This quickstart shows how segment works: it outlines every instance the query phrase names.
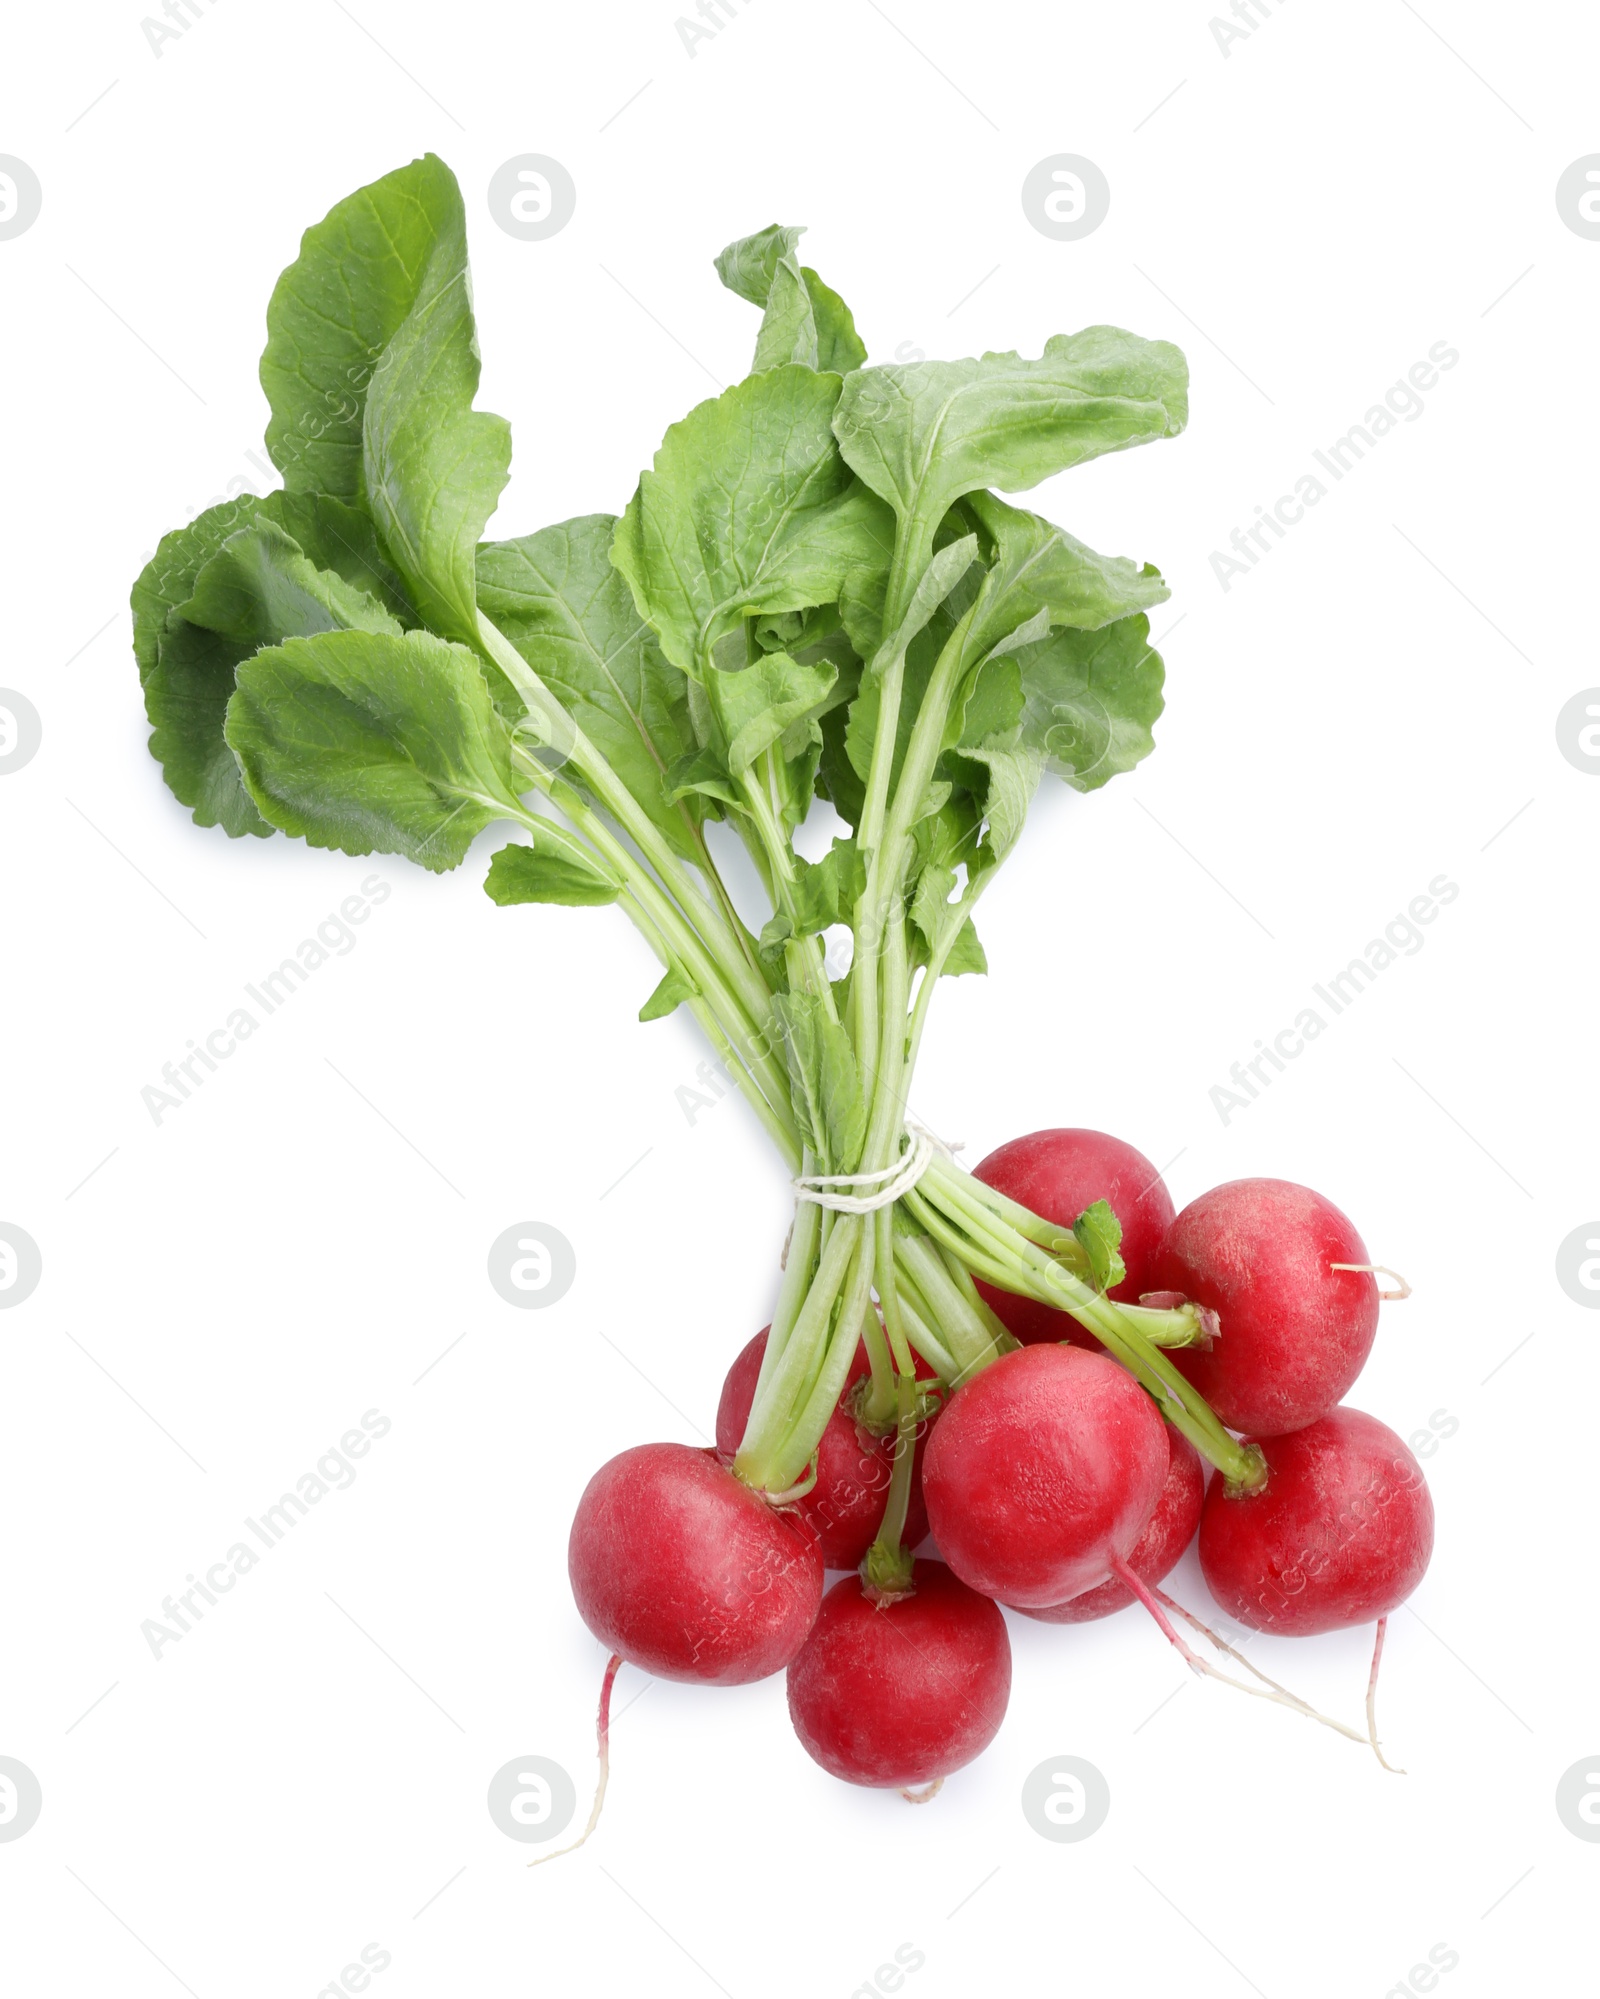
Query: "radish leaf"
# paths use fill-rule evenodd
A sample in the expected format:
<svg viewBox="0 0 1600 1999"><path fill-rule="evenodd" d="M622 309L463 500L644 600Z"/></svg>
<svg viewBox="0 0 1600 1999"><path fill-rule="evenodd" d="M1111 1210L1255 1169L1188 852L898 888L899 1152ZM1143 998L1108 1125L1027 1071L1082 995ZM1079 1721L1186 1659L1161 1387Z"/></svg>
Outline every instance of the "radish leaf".
<svg viewBox="0 0 1600 1999"><path fill-rule="evenodd" d="M402 854L436 873L459 865L476 834L498 817L524 817L513 782L510 733L492 703L484 676L471 652L424 632L395 636L348 631L290 640L241 664L225 734L257 807L270 822L314 845L361 855L375 850Z"/></svg>
<svg viewBox="0 0 1600 1999"><path fill-rule="evenodd" d="M1011 353L990 353L979 358L860 369L844 379L834 425L845 460L869 488L892 506L911 550L910 573L919 573L945 512L960 497L990 485L1016 492L1096 456L1178 433L1187 419L1187 369L1180 351L1166 342L1148 342L1114 327L1094 327L1072 336L1053 335L1036 361Z"/></svg>
<svg viewBox="0 0 1600 1999"><path fill-rule="evenodd" d="M530 826L531 843L508 845L494 853L483 887L490 899L502 906L523 903L599 906L615 902L621 893L621 883L600 871L562 829L545 820Z"/></svg>
<svg viewBox="0 0 1600 1999"><path fill-rule="evenodd" d="M826 1164L820 1171L850 1171L857 1160L865 1137L867 1112L855 1053L845 1029L828 1015L820 998L811 993L779 994L772 1004L782 1026L795 1120L803 1140Z"/></svg>
<svg viewBox="0 0 1600 1999"><path fill-rule="evenodd" d="M545 682L678 852L691 860L699 850L694 831L696 816L669 802L664 780L668 771L695 748L683 674L665 659L649 626L640 618L625 581L609 559L615 517L599 514L576 518L515 541L482 544L477 555L478 603Z"/></svg>
<svg viewBox="0 0 1600 1999"><path fill-rule="evenodd" d="M1163 661L1148 643L1148 619L1136 613L1091 633L1060 627L1045 640L1018 650L1014 658L1021 672L1025 704L1020 741L1038 753L1077 791L1098 789L1114 775L1132 769L1155 746L1151 727L1163 711Z"/></svg>
<svg viewBox="0 0 1600 1999"><path fill-rule="evenodd" d="M1103 1292L1122 1281L1127 1272L1119 1251L1122 1234L1120 1222L1107 1201L1099 1199L1083 1211L1073 1223L1073 1234L1085 1254L1096 1289Z"/></svg>
<svg viewBox="0 0 1600 1999"><path fill-rule="evenodd" d="M363 416L363 476L368 504L383 542L427 624L446 635L474 644L478 639L475 568L477 546L510 472L510 431L505 419L472 410L481 370L471 304L464 223L457 191L420 280L412 308L388 341L372 373Z"/></svg>
<svg viewBox="0 0 1600 1999"><path fill-rule="evenodd" d="M842 375L862 366L867 356L848 307L812 270L799 264L795 249L804 228L773 226L729 245L714 262L724 286L765 310L751 372L761 371L791 362Z"/></svg>
<svg viewBox="0 0 1600 1999"><path fill-rule="evenodd" d="M697 680L713 670L713 648L745 619L833 603L846 572L873 557L872 529L881 530L881 506L849 477L829 427L841 388L837 377L790 365L757 375L699 406L669 431L617 528L611 557L626 578L641 615L654 626L669 660Z"/></svg>
<svg viewBox="0 0 1600 1999"><path fill-rule="evenodd" d="M1043 609L1050 624L1093 629L1165 601L1170 591L1153 565L1141 568L1126 558L1103 557L1035 514L1010 507L990 493L974 492L960 504L982 528L990 544L988 600L971 634L975 646L990 646Z"/></svg>
<svg viewBox="0 0 1600 1999"><path fill-rule="evenodd" d="M639 1010L638 1019L644 1022L669 1016L682 1002L699 996L699 990L679 968L671 968L664 976Z"/></svg>
<svg viewBox="0 0 1600 1999"><path fill-rule="evenodd" d="M731 775L738 776L794 724L822 707L833 689L838 671L830 664L805 666L782 653L766 653L739 672L716 672L707 684L728 742L726 761Z"/></svg>
<svg viewBox="0 0 1600 1999"><path fill-rule="evenodd" d="M332 571L319 570L302 552L296 540L268 519L233 534L197 573L193 593L176 615L234 641L245 650L330 630L355 629L399 635L402 628L376 601Z"/></svg>
<svg viewBox="0 0 1600 1999"><path fill-rule="evenodd" d="M177 610L192 594L198 574L227 539L257 518L262 502L248 496L208 510L186 527L167 534L133 586L134 644L152 736L149 743L170 789L202 826L221 825L230 837L271 835L273 827L258 813L244 786L236 763L223 738L223 725L237 664L249 648L189 624Z"/></svg>
<svg viewBox="0 0 1600 1999"><path fill-rule="evenodd" d="M268 341L259 370L271 410L266 445L290 492L316 492L358 502L366 496L362 419L369 383L381 355L415 305L442 238L454 237L464 258L464 212L455 176L431 153L347 197L303 235L299 257L281 274L267 309Z"/></svg>

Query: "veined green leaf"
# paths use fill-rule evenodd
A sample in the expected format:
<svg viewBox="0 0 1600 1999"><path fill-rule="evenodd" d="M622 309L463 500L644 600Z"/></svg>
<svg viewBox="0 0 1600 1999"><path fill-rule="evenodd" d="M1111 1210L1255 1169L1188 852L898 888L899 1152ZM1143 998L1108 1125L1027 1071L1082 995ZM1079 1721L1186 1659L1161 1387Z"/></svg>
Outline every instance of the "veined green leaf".
<svg viewBox="0 0 1600 1999"><path fill-rule="evenodd" d="M765 653L738 672L716 672L707 680L727 741L727 768L737 777L796 722L823 707L834 687L838 672L831 664L803 665L783 653Z"/></svg>
<svg viewBox="0 0 1600 1999"><path fill-rule="evenodd" d="M165 535L131 592L135 650L151 732L149 745L169 787L201 826L221 825L230 837L267 837L274 829L258 812L245 789L235 758L223 739L223 724L238 662L248 648L176 617L177 607L189 598L200 571L232 535L251 525L264 503L248 494L203 513L188 526Z"/></svg>
<svg viewBox="0 0 1600 1999"><path fill-rule="evenodd" d="M694 815L668 802L665 775L696 747L683 674L666 660L609 554L616 518L599 514L577 518L515 541L483 544L477 554L478 603L556 696L678 853L692 859L698 853Z"/></svg>
<svg viewBox="0 0 1600 1999"><path fill-rule="evenodd" d="M403 627L410 629L418 623L417 614L407 595L402 579L384 554L374 524L363 508L327 494L292 492L282 489L269 493L261 502L257 518L275 523L290 535L311 563L342 578L351 587L374 599Z"/></svg>
<svg viewBox="0 0 1600 1999"><path fill-rule="evenodd" d="M1163 661L1148 643L1149 620L1137 613L1089 633L1061 626L1040 643L1022 648L1013 656L1021 674L1024 704L1019 740L1042 758L1075 789L1090 792L1118 773L1132 769L1155 746L1151 727L1163 711Z"/></svg>
<svg viewBox="0 0 1600 1999"><path fill-rule="evenodd" d="M245 786L234 755L224 739L224 723L239 661L245 656L244 648L178 619L163 640L160 660L145 681L144 701L152 729L149 746L175 796L190 807L197 825L220 825L232 837L269 835L273 829L257 810Z"/></svg>
<svg viewBox="0 0 1600 1999"><path fill-rule="evenodd" d="M1179 432L1187 419L1187 368L1180 350L1164 342L1148 342L1114 327L1093 327L1072 336L1052 336L1037 361L1006 352L969 359L861 369L845 378L834 425L845 461L889 505L912 540L914 576L947 509L962 496L990 486L1014 493L1088 459Z"/></svg>
<svg viewBox="0 0 1600 1999"><path fill-rule="evenodd" d="M970 915L963 922L949 951L942 968L941 976L987 975L989 968L985 951Z"/></svg>
<svg viewBox="0 0 1600 1999"><path fill-rule="evenodd" d="M794 917L781 913L769 920L760 934L759 944L763 955L771 961L781 955L783 946L793 937L811 937L839 923L848 923L865 887L866 865L853 838L835 838L823 861L813 864L797 856L795 877L788 894Z"/></svg>
<svg viewBox="0 0 1600 1999"><path fill-rule="evenodd" d="M854 839L834 838L828 854L818 863L799 862L792 897L801 934L815 934L841 922L847 922L865 889L866 866Z"/></svg>
<svg viewBox="0 0 1600 1999"><path fill-rule="evenodd" d="M776 995L773 1004L783 1032L795 1122L802 1139L827 1165L819 1170L845 1172L855 1169L865 1137L867 1109L853 1047L842 1025L828 1017L821 999L809 992Z"/></svg>
<svg viewBox="0 0 1600 1999"><path fill-rule="evenodd" d="M710 672L716 643L746 619L834 603L846 572L872 557L872 533L881 527L881 504L852 481L833 440L831 421L840 386L838 377L791 364L752 377L699 406L670 430L617 528L611 557L627 580L641 615L653 625L669 660L698 679Z"/></svg>
<svg viewBox="0 0 1600 1999"><path fill-rule="evenodd" d="M1043 754L1022 743L1006 747L987 745L962 749L963 758L983 766L989 776L983 810L987 824L979 859L982 865L995 866L1010 853L1022 831L1028 809L1040 781L1044 763Z"/></svg>
<svg viewBox="0 0 1600 1999"><path fill-rule="evenodd" d="M364 513L328 496L274 492L260 498L249 495L210 510L184 529L167 536L133 588L135 645L152 733L150 745L171 787L202 825L220 824L231 835L267 836L274 830L255 808L222 732L238 663L259 645L310 632L354 626L395 631L414 615Z"/></svg>
<svg viewBox="0 0 1600 1999"><path fill-rule="evenodd" d="M617 901L623 885L598 867L565 831L550 821L540 820L528 828L529 842L511 844L494 853L483 887L490 899L502 907L525 902L573 906L601 906Z"/></svg>
<svg viewBox="0 0 1600 1999"><path fill-rule="evenodd" d="M205 511L186 526L166 534L133 585L129 598L133 616L133 645L141 679L146 679L159 660L161 640L167 629L170 615L192 594L197 573L230 536L253 523L263 503L257 495L246 494Z"/></svg>
<svg viewBox="0 0 1600 1999"><path fill-rule="evenodd" d="M402 627L378 602L331 570L320 569L308 559L292 536L269 519L262 519L232 535L197 573L192 594L175 615L233 641L244 652L325 631L354 629L400 635Z"/></svg>
<svg viewBox="0 0 1600 1999"><path fill-rule="evenodd" d="M1119 1251L1122 1233L1119 1220L1107 1201L1099 1199L1084 1210L1073 1223L1073 1234L1086 1256L1096 1289L1102 1293L1123 1280L1127 1272Z"/></svg>
<svg viewBox="0 0 1600 1999"><path fill-rule="evenodd" d="M943 546L935 552L918 579L905 612L894 633L887 636L869 663L869 670L878 674L898 656L903 655L976 561L978 552L976 535L968 534Z"/></svg>
<svg viewBox="0 0 1600 1999"><path fill-rule="evenodd" d="M392 334L373 371L363 417L363 473L367 502L384 543L427 624L450 637L476 644L478 636L475 568L477 547L509 474L511 439L505 419L472 410L481 370L470 296L464 219L457 190L454 208L442 213L435 247L423 271L412 308Z"/></svg>
<svg viewBox="0 0 1600 1999"><path fill-rule="evenodd" d="M987 959L963 899L950 900L958 879L953 869L940 861L931 861L920 870L909 911L913 929L913 959L925 965L942 956L941 976L987 973Z"/></svg>
<svg viewBox="0 0 1600 1999"><path fill-rule="evenodd" d="M672 765L663 779L667 798L673 802L693 796L711 798L727 804L739 804L740 795L723 757L709 746L686 753Z"/></svg>
<svg viewBox="0 0 1600 1999"><path fill-rule="evenodd" d="M1103 557L1035 514L1009 506L988 492L973 492L960 505L984 531L990 551L983 596L969 639L974 651L987 650L1041 612L1049 624L1095 629L1165 601L1170 592L1152 565L1138 566L1128 559Z"/></svg>
<svg viewBox="0 0 1600 1999"><path fill-rule="evenodd" d="M299 257L281 274L267 309L268 338L259 373L271 410L266 436L267 448L291 492L317 492L360 503L364 498L363 415L371 377L388 343L414 309L442 238L465 238L460 190L450 169L430 153L347 197L303 235Z"/></svg>
<svg viewBox="0 0 1600 1999"><path fill-rule="evenodd" d="M361 855L374 851L399 853L438 873L458 865L479 831L499 817L522 817L512 773L510 737L472 652L424 632L390 636L345 630L287 642L242 662L224 731L259 810L274 824L314 845Z"/></svg>
<svg viewBox="0 0 1600 1999"><path fill-rule="evenodd" d="M1021 671L1015 658L993 653L969 677L951 711L945 738L945 747L958 749L1006 736L1019 722L1025 709Z"/></svg>
<svg viewBox="0 0 1600 1999"><path fill-rule="evenodd" d="M791 362L843 375L862 365L867 355L847 306L812 270L799 264L796 247L803 228L773 226L729 245L714 262L719 276L729 289L765 310L752 369L753 373Z"/></svg>
<svg viewBox="0 0 1600 1999"><path fill-rule="evenodd" d="M642 1022L667 1017L683 1002L698 996L699 989L680 968L673 967L666 973L639 1010L638 1019Z"/></svg>

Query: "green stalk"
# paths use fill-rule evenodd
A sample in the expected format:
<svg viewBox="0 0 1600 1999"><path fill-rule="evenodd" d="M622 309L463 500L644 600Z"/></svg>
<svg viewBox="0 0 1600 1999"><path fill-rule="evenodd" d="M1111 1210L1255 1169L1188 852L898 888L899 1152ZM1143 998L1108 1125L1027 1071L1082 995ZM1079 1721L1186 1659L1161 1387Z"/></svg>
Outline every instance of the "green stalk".
<svg viewBox="0 0 1600 1999"><path fill-rule="evenodd" d="M889 1492L879 1530L862 1566L867 1584L884 1595L904 1594L912 1584L913 1560L910 1552L901 1546L908 1512L920 1415L917 1385L910 1372L903 1372L897 1380L897 1414L895 1452Z"/></svg>
<svg viewBox="0 0 1600 1999"><path fill-rule="evenodd" d="M799 1203L794 1216L780 1288L761 1362L752 1408L760 1402L765 1385L776 1370L813 1276L819 1249L819 1209L812 1203ZM814 1157L807 1148L802 1155L798 1170L803 1174L815 1169Z"/></svg>
<svg viewBox="0 0 1600 1999"><path fill-rule="evenodd" d="M1098 1338L1110 1353L1150 1393L1162 1412L1239 1491L1253 1490L1264 1481L1267 1468L1257 1447L1238 1444L1205 1401L1122 1309L1062 1268L1035 1245L1009 1230L1014 1239L1008 1247L1020 1268L1039 1282L1048 1303L1053 1296ZM972 1268L983 1269L988 1260L980 1250L962 1242L960 1233L918 1188L906 1197L908 1205L936 1237L948 1243Z"/></svg>
<svg viewBox="0 0 1600 1999"><path fill-rule="evenodd" d="M638 849L682 914L705 938L751 1016L759 1021L770 1002L771 990L713 899L694 883L646 813L532 667L486 616L479 612L478 625L483 647L531 708L561 716L572 729L571 761L589 788Z"/></svg>
<svg viewBox="0 0 1600 1999"><path fill-rule="evenodd" d="M942 1160L931 1166L918 1193L964 1231L974 1250L984 1258L984 1279L1068 1312L1098 1334L1098 1328L1084 1313L1114 1313L1153 1345L1168 1348L1206 1344L1214 1331L1214 1317L1190 1301L1170 1310L1110 1301L1096 1289L1088 1273L1030 1241L966 1191L979 1183Z"/></svg>
<svg viewBox="0 0 1600 1999"><path fill-rule="evenodd" d="M913 1278L902 1263L896 1271L900 1307L908 1338L917 1353L932 1366L943 1382L949 1383L956 1379L960 1369L937 1327L936 1314L918 1289Z"/></svg>
<svg viewBox="0 0 1600 1999"><path fill-rule="evenodd" d="M817 1426L795 1472L780 1476L786 1442L812 1390L829 1335L835 1307L857 1264L861 1231L858 1217L841 1216L819 1257L816 1270L775 1368L754 1405L734 1468L751 1485L776 1492L791 1485L809 1459L827 1419Z"/></svg>
<svg viewBox="0 0 1600 1999"><path fill-rule="evenodd" d="M514 760L529 780L585 837L651 919L675 960L689 977L750 1071L760 1079L772 1120L785 1135L783 1146L786 1156L798 1160L799 1146L789 1107L787 1072L776 1056L776 1025L767 995L761 1019L752 1018L729 975L730 969L723 955L693 929L677 905L573 789L532 758L518 751ZM536 828L538 823L530 814L529 823Z"/></svg>
<svg viewBox="0 0 1600 1999"><path fill-rule="evenodd" d="M985 1324L986 1310L974 1295L971 1301L962 1295L933 1242L926 1237L897 1233L895 1248L901 1267L927 1304L928 1311L954 1365L948 1370L931 1354L925 1355L953 1387L1016 1345L997 1323Z"/></svg>
<svg viewBox="0 0 1600 1999"><path fill-rule="evenodd" d="M857 1228L853 1237L854 1254L846 1285L842 1290L820 1370L809 1394L774 1457L771 1472L763 1482L767 1490L783 1490L798 1479L814 1453L825 1427L840 1399L866 1316L871 1314L870 1296L873 1273L873 1238L871 1230Z"/></svg>

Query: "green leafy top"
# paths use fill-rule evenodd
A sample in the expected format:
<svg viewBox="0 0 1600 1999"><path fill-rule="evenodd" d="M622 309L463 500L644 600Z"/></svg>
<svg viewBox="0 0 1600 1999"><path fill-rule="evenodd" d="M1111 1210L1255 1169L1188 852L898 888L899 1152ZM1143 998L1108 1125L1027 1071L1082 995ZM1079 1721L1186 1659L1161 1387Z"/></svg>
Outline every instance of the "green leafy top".
<svg viewBox="0 0 1600 1999"><path fill-rule="evenodd" d="M1002 352L954 362L938 361L862 369L845 380L834 425L845 460L870 489L890 504L921 559L945 513L956 500L989 486L1016 493L1091 458L1179 433L1187 419L1187 369L1180 351L1165 342L1148 342L1114 327L1093 327L1073 336L1053 335L1037 361Z"/></svg>
<svg viewBox="0 0 1600 1999"><path fill-rule="evenodd" d="M876 503L854 483L835 443L831 424L842 386L839 377L791 363L757 375L699 406L669 431L619 524L612 555L673 665L704 681L719 641L748 619L792 612L835 601L850 569L873 558L865 536L876 520Z"/></svg>
<svg viewBox="0 0 1600 1999"><path fill-rule="evenodd" d="M133 588L134 647L156 754L170 787L201 824L259 837L278 829L319 848L400 854L435 872L459 866L487 826L512 826L483 884L496 904L618 905L660 967L641 1018L688 1007L793 1171L885 1181L897 1171L914 1059L939 979L987 968L973 918L1047 770L1088 792L1148 754L1163 693L1147 615L1168 593L1154 567L1104 555L1005 499L1098 455L1175 435L1187 420L1187 371L1177 349L1107 326L1049 339L1037 360L1012 354L871 368L847 306L798 256L799 229L774 225L727 246L717 274L762 313L751 374L671 427L620 514L589 514L510 540L484 540L510 471L509 426L474 407L480 376L461 191L431 154L350 195L309 231L272 295L261 375L283 491L218 507L163 540ZM774 1491L800 1478L865 1328L878 1416L915 1339L952 1378L995 1355L994 1333L921 1233L962 1228L960 1202L935 1170L878 1223L807 1209L740 1462ZM1104 1294L1120 1277L1115 1216L1097 1202L1067 1236L1044 1227L1055 1287L1076 1285L1080 1312L1234 1477L1240 1452L1178 1374L1150 1363ZM967 1264L1039 1291L1032 1238L996 1273L1001 1216ZM795 841L819 795L849 826L814 860ZM734 899L716 837L740 841L756 874ZM928 1257L901 1269L902 1245L915 1237Z"/></svg>
<svg viewBox="0 0 1600 1999"><path fill-rule="evenodd" d="M799 264L795 249L803 228L773 226L728 245L714 262L718 275L728 288L765 311L751 368L758 372L790 362L844 375L863 365L867 356L847 304L811 269Z"/></svg>

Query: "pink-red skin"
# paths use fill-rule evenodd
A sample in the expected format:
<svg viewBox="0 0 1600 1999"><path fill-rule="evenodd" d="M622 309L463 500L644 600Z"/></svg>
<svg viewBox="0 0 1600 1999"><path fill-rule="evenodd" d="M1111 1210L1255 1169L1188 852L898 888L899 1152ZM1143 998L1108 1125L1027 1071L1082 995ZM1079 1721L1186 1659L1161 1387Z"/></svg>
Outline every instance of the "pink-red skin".
<svg viewBox="0 0 1600 1999"><path fill-rule="evenodd" d="M1177 1563L1198 1529L1206 1492L1205 1465L1194 1448L1182 1434L1169 1428L1166 1433L1170 1458L1166 1479L1149 1521L1126 1560L1139 1579L1149 1585L1161 1582ZM1135 1603L1133 1592L1118 1578L1113 1578L1059 1605L1023 1610L1025 1615L1050 1623L1080 1623L1100 1619Z"/></svg>
<svg viewBox="0 0 1600 1999"><path fill-rule="evenodd" d="M828 1590L811 1634L787 1672L790 1718L805 1749L826 1771L847 1782L879 1788L907 1788L931 1783L972 1761L992 1741L1005 1715L1011 1680L1011 1651L1003 1617L995 1603L963 1585L942 1562L919 1560L914 1564L914 1594L887 1603L869 1601L859 1576L842 1578Z"/></svg>
<svg viewBox="0 0 1600 1999"><path fill-rule="evenodd" d="M1198 1554L1207 1585L1219 1605L1238 1622L1279 1635L1306 1636L1368 1623L1396 1608L1412 1593L1426 1571L1433 1546L1434 1511L1420 1465L1403 1440L1380 1421L1353 1408L1341 1407L1291 1435L1260 1440L1268 1465L1267 1484L1256 1493L1230 1498L1220 1477L1213 1481L1201 1519Z"/></svg>
<svg viewBox="0 0 1600 1999"><path fill-rule="evenodd" d="M1172 1359L1229 1428L1258 1437L1285 1435L1315 1421L1340 1402L1358 1376L1376 1336L1379 1306L1377 1281L1370 1272L1335 1270L1332 1265L1370 1263L1367 1249L1347 1216L1312 1190L1281 1180L1258 1178L1229 1182L1202 1195L1177 1215L1155 1260L1153 1289L1173 1290L1218 1312L1222 1331L1209 1350L1173 1349Z"/></svg>
<svg viewBox="0 0 1600 1999"><path fill-rule="evenodd" d="M943 1559L968 1586L1009 1605L1035 1609L1059 1604L1107 1580L1115 1556L1127 1557L1142 1535L1166 1479L1169 1457L1163 1422L1147 1394L1110 1358L1068 1345L1027 1346L1004 1355L955 1392L930 1435L922 1474L931 1530Z"/></svg>
<svg viewBox="0 0 1600 1999"><path fill-rule="evenodd" d="M730 1472L713 1451L663 1442L634 1447L609 1460L591 1479L578 1505L569 1542L569 1575L580 1615L604 1648L659 1678L733 1686L761 1679L785 1668L804 1642L819 1608L825 1574L815 1532L790 1508L774 1508Z"/></svg>
<svg viewBox="0 0 1600 1999"><path fill-rule="evenodd" d="M1174 1205L1160 1173L1143 1153L1113 1136L1087 1128L1055 1128L1022 1136L998 1147L973 1170L976 1178L1052 1223L1068 1228L1096 1199L1107 1199L1123 1228L1121 1251L1127 1275L1108 1295L1115 1300L1136 1303L1141 1293L1154 1288L1149 1272L1163 1237L1174 1216ZM1070 1341L1099 1352L1101 1344L1066 1314L1040 1302L1000 1290L979 1280L978 1291L1013 1335L1025 1343Z"/></svg>
<svg viewBox="0 0 1600 1999"><path fill-rule="evenodd" d="M876 1535L886 1505L893 1464L894 1436L874 1437L860 1429L847 1410L840 1408L832 1414L819 1444L816 1486L795 1508L818 1532L827 1568L856 1569ZM749 1417L768 1331L766 1327L738 1353L725 1379L716 1417L716 1449L730 1461L737 1452ZM918 1440L903 1546L911 1550L924 1538L929 1528L921 1491L920 1463L927 1432ZM869 1371L865 1350L859 1348L846 1389Z"/></svg>

